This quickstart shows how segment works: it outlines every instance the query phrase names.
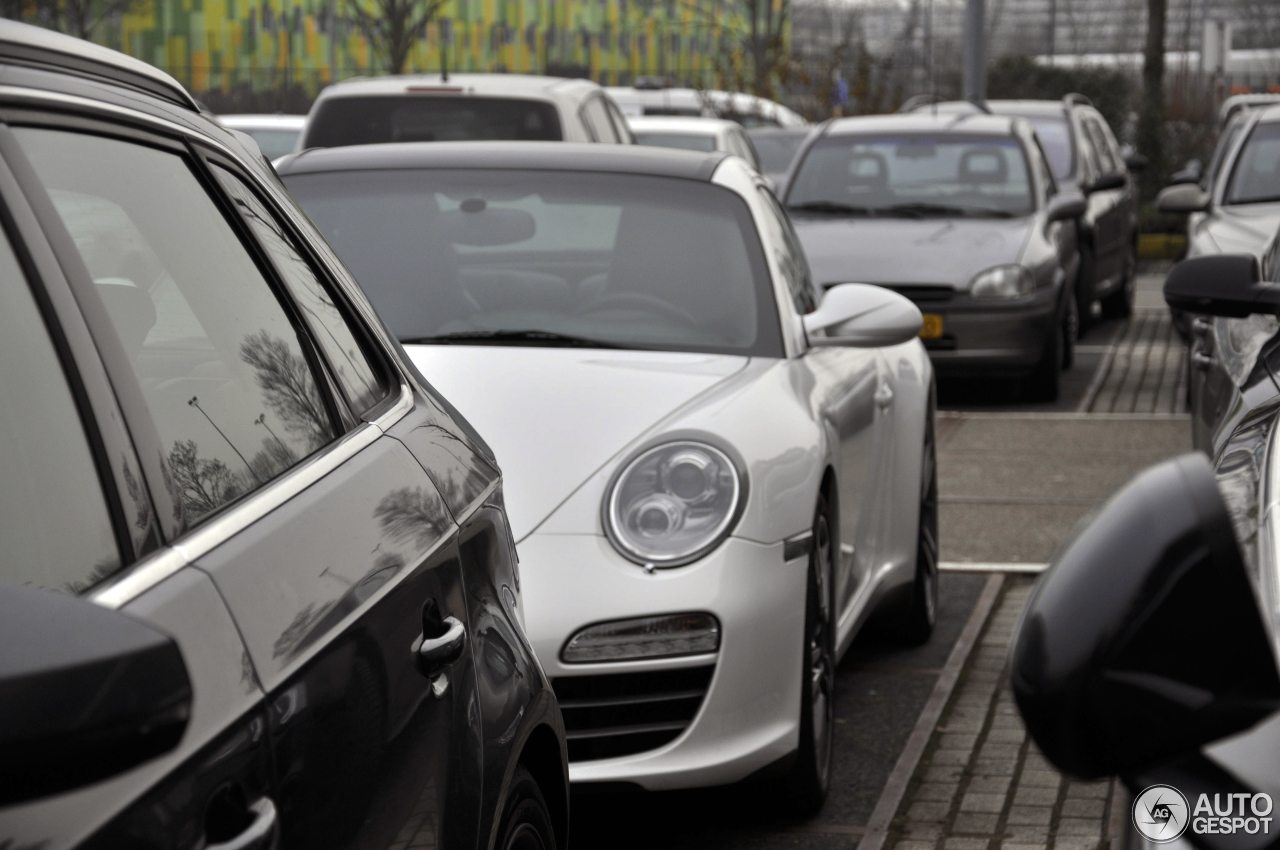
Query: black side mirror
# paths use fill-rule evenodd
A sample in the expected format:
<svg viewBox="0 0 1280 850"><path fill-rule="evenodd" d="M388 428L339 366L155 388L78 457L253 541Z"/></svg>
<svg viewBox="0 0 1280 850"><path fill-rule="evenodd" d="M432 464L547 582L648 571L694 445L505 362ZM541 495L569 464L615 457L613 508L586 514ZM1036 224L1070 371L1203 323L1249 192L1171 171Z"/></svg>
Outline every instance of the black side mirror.
<svg viewBox="0 0 1280 850"><path fill-rule="evenodd" d="M1046 210L1046 217L1049 222L1072 219L1076 219L1084 215L1087 210L1087 202L1083 196L1074 192L1068 193L1058 193L1049 200Z"/></svg>
<svg viewBox="0 0 1280 850"><path fill-rule="evenodd" d="M1127 185L1128 179L1126 174L1119 171L1102 174L1086 186L1085 191L1086 194L1092 194L1097 192L1123 188Z"/></svg>
<svg viewBox="0 0 1280 850"><path fill-rule="evenodd" d="M1280 707L1280 676L1222 496L1205 455L1189 454L1145 470L1123 488L1061 549L1033 592L1012 646L1010 678L1013 692L1030 734L1049 760L1066 773L1081 777L1127 776L1254 725Z"/></svg>
<svg viewBox="0 0 1280 850"><path fill-rule="evenodd" d="M1177 263L1169 273L1164 284L1164 296L1167 303L1175 309L1206 315L1241 318L1257 313L1276 314L1280 311L1280 286L1262 281L1259 261L1252 254L1223 254L1190 258Z"/></svg>
<svg viewBox="0 0 1280 850"><path fill-rule="evenodd" d="M1197 159L1191 159L1186 164L1183 169L1173 174L1170 178L1169 185L1198 184L1202 178L1203 174L1203 168L1201 160Z"/></svg>
<svg viewBox="0 0 1280 850"><path fill-rule="evenodd" d="M1127 169L1131 172L1137 173L1145 170L1150 164L1149 158L1137 152L1128 154L1123 158Z"/></svg>
<svg viewBox="0 0 1280 850"><path fill-rule="evenodd" d="M132 618L69 595L24 586L0 585L0 766L0 807L73 789L117 774L174 748L181 739L189 718L193 692L176 642Z"/></svg>

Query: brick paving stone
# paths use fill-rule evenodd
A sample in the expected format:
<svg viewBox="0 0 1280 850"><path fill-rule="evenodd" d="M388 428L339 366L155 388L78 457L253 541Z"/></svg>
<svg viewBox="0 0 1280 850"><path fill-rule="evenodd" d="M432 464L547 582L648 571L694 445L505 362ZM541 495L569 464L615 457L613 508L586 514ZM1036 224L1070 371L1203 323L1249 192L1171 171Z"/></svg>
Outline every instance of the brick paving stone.
<svg viewBox="0 0 1280 850"><path fill-rule="evenodd" d="M940 740L940 749L959 749L972 750L977 740L977 733L960 733L950 732L943 735Z"/></svg>
<svg viewBox="0 0 1280 850"><path fill-rule="evenodd" d="M1047 825L1042 826L1026 824L1005 825L1004 838L1008 840L1035 842L1047 842L1049 837L1049 829Z"/></svg>
<svg viewBox="0 0 1280 850"><path fill-rule="evenodd" d="M1054 850L1098 850L1100 843L1099 839L1093 838L1073 836L1059 836L1054 839L1053 846Z"/></svg>
<svg viewBox="0 0 1280 850"><path fill-rule="evenodd" d="M1018 787L1014 800L1016 805L1053 805L1057 800L1058 792L1057 788L1023 787Z"/></svg>
<svg viewBox="0 0 1280 850"><path fill-rule="evenodd" d="M987 794L967 792L960 803L960 811L965 812L999 813L1004 809L1005 794Z"/></svg>
<svg viewBox="0 0 1280 850"><path fill-rule="evenodd" d="M1104 799L1111 794L1111 782L1091 783L1072 782L1068 784L1067 798L1085 798Z"/></svg>
<svg viewBox="0 0 1280 850"><path fill-rule="evenodd" d="M1037 806L1015 805L1009 808L1007 822L1011 824L1026 825L1041 825L1047 828L1051 822L1053 811L1052 806Z"/></svg>
<svg viewBox="0 0 1280 850"><path fill-rule="evenodd" d="M941 823L907 823L903 829L903 838L911 840L920 840L933 842L941 838L944 828Z"/></svg>
<svg viewBox="0 0 1280 850"><path fill-rule="evenodd" d="M971 751L966 749L961 749L947 750L939 749L934 752L931 758L931 763L935 765L955 765L962 766L968 763L971 755Z"/></svg>
<svg viewBox="0 0 1280 850"><path fill-rule="evenodd" d="M1056 833L1061 836L1100 836L1101 830L1101 824L1099 820L1094 818L1073 818L1063 817L1058 821Z"/></svg>
<svg viewBox="0 0 1280 850"><path fill-rule="evenodd" d="M989 842L985 839L963 838L952 837L948 838L944 841L944 850L987 850Z"/></svg>
<svg viewBox="0 0 1280 850"><path fill-rule="evenodd" d="M1006 795L1013 777L1001 776L999 777L975 777L971 779L967 787L967 791L973 793Z"/></svg>
<svg viewBox="0 0 1280 850"><path fill-rule="evenodd" d="M907 816L910 821L943 823L946 819L951 805L944 803L921 801L912 803Z"/></svg>
<svg viewBox="0 0 1280 850"><path fill-rule="evenodd" d="M1073 799L1069 797L1064 802L1061 812L1062 817L1077 817L1100 818L1105 814L1106 801L1101 799Z"/></svg>
<svg viewBox="0 0 1280 850"><path fill-rule="evenodd" d="M1025 843L1021 841L1007 841L1001 843L1001 850L1046 850L1046 845L1044 842L1036 843Z"/></svg>
<svg viewBox="0 0 1280 850"><path fill-rule="evenodd" d="M898 850L935 850L937 841L908 839L899 842L896 846Z"/></svg>
<svg viewBox="0 0 1280 850"><path fill-rule="evenodd" d="M949 802L954 798L958 788L958 782L930 782L921 784L916 791L914 799L935 802Z"/></svg>
<svg viewBox="0 0 1280 850"><path fill-rule="evenodd" d="M1027 768L1024 763L1024 768L1019 779L1019 785L1026 787L1047 787L1058 788L1062 780L1061 775L1051 770L1032 770Z"/></svg>
<svg viewBox="0 0 1280 850"><path fill-rule="evenodd" d="M999 818L998 814L991 814L963 812L956 815L952 825L952 832L962 834L980 834L989 836L995 831Z"/></svg>
<svg viewBox="0 0 1280 850"><path fill-rule="evenodd" d="M1025 738L1025 733L1022 728L1014 727L995 728L993 724L986 737L987 742L1021 744Z"/></svg>
<svg viewBox="0 0 1280 850"><path fill-rule="evenodd" d="M995 742L984 744L980 752L980 757L990 759L1016 759L1020 752L1021 748L1020 744L1010 744Z"/></svg>
<svg viewBox="0 0 1280 850"><path fill-rule="evenodd" d="M963 774L963 768L960 766L942 765L932 765L927 767L923 778L925 782L958 782Z"/></svg>
<svg viewBox="0 0 1280 850"><path fill-rule="evenodd" d="M1017 767L1017 760L1005 759L978 759L973 766L973 775L988 776L1013 776Z"/></svg>

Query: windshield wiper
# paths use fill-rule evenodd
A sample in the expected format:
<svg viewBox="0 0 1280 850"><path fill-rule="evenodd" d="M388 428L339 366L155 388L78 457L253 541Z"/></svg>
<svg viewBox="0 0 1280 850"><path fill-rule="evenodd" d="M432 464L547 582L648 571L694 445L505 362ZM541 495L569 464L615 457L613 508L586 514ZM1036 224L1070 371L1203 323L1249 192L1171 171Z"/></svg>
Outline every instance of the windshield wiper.
<svg viewBox="0 0 1280 850"><path fill-rule="evenodd" d="M874 212L871 208L846 204L839 202L822 200L788 205L788 209L794 211L844 215L868 215Z"/></svg>
<svg viewBox="0 0 1280 850"><path fill-rule="evenodd" d="M899 204L875 209L874 213L896 215L906 215L920 217L933 215L999 218L1011 218L1015 215L1008 211L982 207L952 205L918 202Z"/></svg>
<svg viewBox="0 0 1280 850"><path fill-rule="evenodd" d="M474 330L419 337L402 338L400 343L408 345L431 344L502 344L523 343L548 347L571 347L621 349L622 345L583 337L540 330Z"/></svg>

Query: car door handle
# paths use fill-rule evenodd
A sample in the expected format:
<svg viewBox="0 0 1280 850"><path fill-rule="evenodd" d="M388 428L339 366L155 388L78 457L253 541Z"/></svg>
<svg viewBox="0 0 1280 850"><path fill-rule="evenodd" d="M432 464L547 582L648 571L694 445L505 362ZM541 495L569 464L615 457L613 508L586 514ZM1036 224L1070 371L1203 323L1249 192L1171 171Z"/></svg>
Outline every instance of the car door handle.
<svg viewBox="0 0 1280 850"><path fill-rule="evenodd" d="M277 845L278 815L276 807L270 798L263 797L247 809L254 816L248 827L227 842L205 844L206 850L270 850Z"/></svg>
<svg viewBox="0 0 1280 850"><path fill-rule="evenodd" d="M1211 324L1207 319L1197 317L1191 321L1191 329L1194 336L1202 338L1206 336L1210 330Z"/></svg>
<svg viewBox="0 0 1280 850"><path fill-rule="evenodd" d="M424 677L434 678L460 659L466 644L466 629L463 623L454 617L450 616L443 619L443 624L446 628L441 636L428 638L424 635L419 641L415 649L417 667Z"/></svg>
<svg viewBox="0 0 1280 850"><path fill-rule="evenodd" d="M1197 369L1204 370L1208 370L1213 363L1213 359L1212 355L1198 350L1193 350L1191 354L1191 359L1193 364Z"/></svg>
<svg viewBox="0 0 1280 850"><path fill-rule="evenodd" d="M893 402L894 394L892 387L887 383L882 383L874 395L876 406L882 409L886 408Z"/></svg>

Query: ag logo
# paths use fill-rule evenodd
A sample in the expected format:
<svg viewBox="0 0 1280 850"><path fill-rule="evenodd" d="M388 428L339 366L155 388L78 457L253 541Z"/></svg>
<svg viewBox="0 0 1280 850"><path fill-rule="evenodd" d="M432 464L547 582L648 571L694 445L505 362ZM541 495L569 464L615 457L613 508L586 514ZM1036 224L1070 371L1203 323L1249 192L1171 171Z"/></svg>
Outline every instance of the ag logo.
<svg viewBox="0 0 1280 850"><path fill-rule="evenodd" d="M1167 843L1178 839L1187 828L1189 811L1187 800L1177 789L1167 785L1153 785L1141 792L1134 800L1132 814L1134 825L1141 835L1153 843Z"/></svg>

